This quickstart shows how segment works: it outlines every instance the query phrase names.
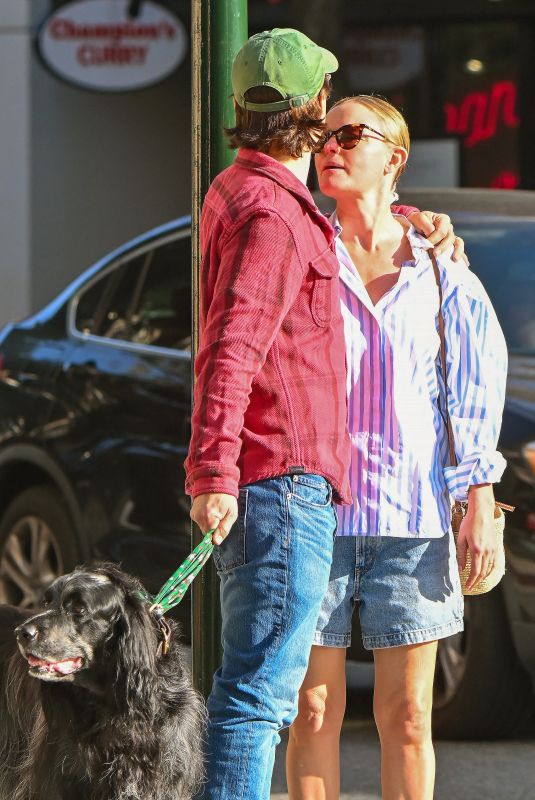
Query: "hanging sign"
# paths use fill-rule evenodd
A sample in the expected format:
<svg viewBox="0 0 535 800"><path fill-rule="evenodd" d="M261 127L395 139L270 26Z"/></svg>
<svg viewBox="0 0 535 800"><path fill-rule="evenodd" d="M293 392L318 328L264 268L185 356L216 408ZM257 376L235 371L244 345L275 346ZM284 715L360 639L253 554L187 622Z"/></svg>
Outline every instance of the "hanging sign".
<svg viewBox="0 0 535 800"><path fill-rule="evenodd" d="M65 4L45 19L38 32L38 49L43 61L55 74L74 84L87 89L115 92L145 88L162 80L175 70L184 59L189 44L184 24L168 10L151 0L135 4L128 0L74 0ZM128 14L138 6L137 16Z"/></svg>

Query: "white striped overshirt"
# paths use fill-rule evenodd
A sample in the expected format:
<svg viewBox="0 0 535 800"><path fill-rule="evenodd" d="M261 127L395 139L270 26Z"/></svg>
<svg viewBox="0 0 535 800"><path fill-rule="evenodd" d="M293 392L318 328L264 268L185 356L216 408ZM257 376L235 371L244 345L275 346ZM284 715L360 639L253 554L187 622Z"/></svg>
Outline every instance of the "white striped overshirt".
<svg viewBox="0 0 535 800"><path fill-rule="evenodd" d="M506 461L496 449L503 409L507 368L507 352L504 337L488 297L479 279L462 263L453 262L449 255L438 258L442 287L447 352L448 406L453 428L458 467L449 466L447 431L441 410L444 406L444 389L440 369L440 342L438 332L439 298L427 241L411 227L407 233L414 259L403 263L397 282L374 306L340 236L341 228L335 214L331 220L338 234L336 244L340 267L342 312L345 326L348 373L348 418L352 449L350 477L354 505L338 507L339 535L374 535L440 537L450 528L450 497L465 499L470 485L500 481Z"/></svg>

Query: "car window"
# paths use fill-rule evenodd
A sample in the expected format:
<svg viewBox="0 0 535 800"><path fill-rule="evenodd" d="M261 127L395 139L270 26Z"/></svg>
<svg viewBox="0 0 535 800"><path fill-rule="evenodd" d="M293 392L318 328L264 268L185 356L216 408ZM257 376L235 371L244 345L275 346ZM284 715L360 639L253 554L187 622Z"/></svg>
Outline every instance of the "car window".
<svg viewBox="0 0 535 800"><path fill-rule="evenodd" d="M132 333L132 310L137 287L144 269L152 257L152 249L135 258L124 263L114 271L100 307L100 313L96 314L95 335L107 338L111 338L126 341L130 341Z"/></svg>
<svg viewBox="0 0 535 800"><path fill-rule="evenodd" d="M470 260L470 267L482 280L496 311L510 351L526 353L535 352L535 269L533 262L535 247L535 221L497 218L468 222L454 218L456 233L464 238L466 251Z"/></svg>
<svg viewBox="0 0 535 800"><path fill-rule="evenodd" d="M190 237L184 237L155 249L144 268L133 300L131 316L132 341L161 347L191 350L191 290L190 261Z"/></svg>
<svg viewBox="0 0 535 800"><path fill-rule="evenodd" d="M77 330L84 334L93 334L97 331L99 317L101 316L102 311L109 301L109 288L112 275L109 273L91 284L88 289L84 290L79 296L76 308L75 322L75 326Z"/></svg>
<svg viewBox="0 0 535 800"><path fill-rule="evenodd" d="M136 282L139 271L146 260L146 253L118 266L99 278L80 294L77 305L75 319L75 326L77 330L85 334L91 334L100 336L109 334L114 322L119 319L124 319L127 314L131 295ZM117 330L122 326L118 325Z"/></svg>
<svg viewBox="0 0 535 800"><path fill-rule="evenodd" d="M186 237L157 246L122 264L93 284L80 296L76 312L75 323L77 330L101 337L160 347L189 350L191 345L190 237Z"/></svg>

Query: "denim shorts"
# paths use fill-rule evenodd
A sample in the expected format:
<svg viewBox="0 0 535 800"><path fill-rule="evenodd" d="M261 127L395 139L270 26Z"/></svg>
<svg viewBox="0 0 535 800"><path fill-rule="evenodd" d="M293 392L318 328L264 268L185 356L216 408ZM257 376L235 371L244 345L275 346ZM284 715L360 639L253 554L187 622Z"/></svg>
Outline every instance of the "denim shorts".
<svg viewBox="0 0 535 800"><path fill-rule="evenodd" d="M446 637L463 630L463 603L453 536L450 532L439 538L427 539L378 536L336 536L328 590L324 598L317 625L314 644L332 647L350 647L353 609L358 605L363 642L365 649L387 648L430 641Z"/></svg>

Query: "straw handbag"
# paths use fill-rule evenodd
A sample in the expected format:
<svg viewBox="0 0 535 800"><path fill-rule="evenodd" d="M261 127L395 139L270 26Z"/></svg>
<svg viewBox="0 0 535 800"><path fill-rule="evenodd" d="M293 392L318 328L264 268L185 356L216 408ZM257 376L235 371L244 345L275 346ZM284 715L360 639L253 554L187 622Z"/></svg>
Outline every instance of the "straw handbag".
<svg viewBox="0 0 535 800"><path fill-rule="evenodd" d="M505 522L504 510L513 511L515 507L497 502L495 502L494 521L495 534L498 539L498 546L493 569L487 577L481 580L470 590L466 588L471 569L471 556L468 550L464 569L460 573L461 590L464 595L479 595L490 591L499 583L505 572L504 532ZM442 312L442 289L439 270L435 257L431 252L431 258L439 293L439 330L441 350L441 365L445 391L447 396L446 348L444 326L444 320ZM456 547L461 523L466 513L468 503L455 500L452 510L452 529ZM446 400L445 411L448 433L450 461L451 466L457 466L452 427Z"/></svg>

